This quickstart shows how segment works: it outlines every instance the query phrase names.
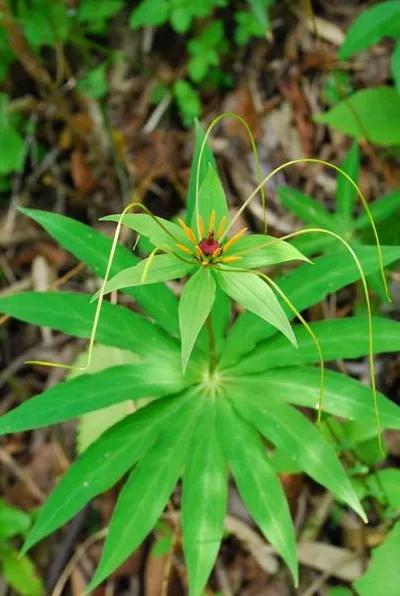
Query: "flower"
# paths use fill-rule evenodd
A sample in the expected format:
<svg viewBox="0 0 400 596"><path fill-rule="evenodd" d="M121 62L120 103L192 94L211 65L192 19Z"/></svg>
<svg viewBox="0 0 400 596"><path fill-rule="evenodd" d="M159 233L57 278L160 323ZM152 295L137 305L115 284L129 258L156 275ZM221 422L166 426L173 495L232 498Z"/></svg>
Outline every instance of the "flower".
<svg viewBox="0 0 400 596"><path fill-rule="evenodd" d="M177 224L154 215L149 212L138 214L124 214L108 216L104 220L120 222L139 234L148 238L155 248L149 256L136 265L120 272L104 284L102 289L95 297L126 287L163 282L190 276L182 291L179 307L179 314L182 345L182 365L185 369L197 338L205 322L212 312L217 286L232 299L278 329L296 346L296 340L289 321L266 276L261 275L260 268L298 259L309 261L302 253L289 243L264 234L247 234L247 228L243 228L233 235L229 235L236 218L228 222L228 208L224 192L216 169L210 165L199 191L190 223L179 218Z"/></svg>

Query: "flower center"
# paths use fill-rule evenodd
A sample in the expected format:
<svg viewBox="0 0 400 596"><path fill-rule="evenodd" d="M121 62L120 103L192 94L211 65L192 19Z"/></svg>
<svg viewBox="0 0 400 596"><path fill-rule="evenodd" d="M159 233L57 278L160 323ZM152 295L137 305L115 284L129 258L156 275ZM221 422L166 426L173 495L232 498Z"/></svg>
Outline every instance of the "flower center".
<svg viewBox="0 0 400 596"><path fill-rule="evenodd" d="M221 244L215 239L213 230L208 233L207 238L203 238L199 243L199 247L202 252L204 256L211 256L215 254L221 248Z"/></svg>

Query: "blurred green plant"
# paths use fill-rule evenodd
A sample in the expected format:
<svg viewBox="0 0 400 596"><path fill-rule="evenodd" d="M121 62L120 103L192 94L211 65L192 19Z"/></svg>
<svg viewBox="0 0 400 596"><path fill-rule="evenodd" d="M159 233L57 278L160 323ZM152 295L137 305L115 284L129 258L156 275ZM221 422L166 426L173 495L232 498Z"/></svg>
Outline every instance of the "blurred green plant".
<svg viewBox="0 0 400 596"><path fill-rule="evenodd" d="M20 510L10 506L4 501L0 499L0 574L9 586L15 590L18 595L25 596L44 596L44 588L41 581L36 572L34 565L28 557L20 554L14 545L14 538L25 538L31 526L31 519L29 515Z"/></svg>
<svg viewBox="0 0 400 596"><path fill-rule="evenodd" d="M339 51L339 59L345 60L379 42L385 38L391 38L395 42L391 59L391 73L394 83L394 88L385 86L359 90L349 95L344 88L349 86L344 73L338 75L341 79L340 84L342 89L336 101L330 101L334 98L330 88L325 88L325 99L328 94L328 102L337 104L330 110L318 116L316 120L330 125L344 133L361 140L367 140L377 144L387 146L400 145L400 122L398 116L400 108L400 3L396 0L389 0L377 3L361 11L348 30L344 41Z"/></svg>

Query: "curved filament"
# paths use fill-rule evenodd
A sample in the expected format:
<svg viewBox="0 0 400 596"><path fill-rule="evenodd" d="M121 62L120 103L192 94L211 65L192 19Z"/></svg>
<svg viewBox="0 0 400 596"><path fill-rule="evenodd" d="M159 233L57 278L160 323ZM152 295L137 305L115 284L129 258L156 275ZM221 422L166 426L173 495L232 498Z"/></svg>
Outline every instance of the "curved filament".
<svg viewBox="0 0 400 596"><path fill-rule="evenodd" d="M146 260L146 262L143 271L140 281L142 282L140 283L145 283L146 278L154 258L159 249L155 248L150 254Z"/></svg>
<svg viewBox="0 0 400 596"><path fill-rule="evenodd" d="M261 173L259 156L254 137L248 124L241 116L232 112L226 112L219 115L213 119L206 132L203 140L201 146L197 163L196 170L195 199L195 208L197 227L198 227L197 231L200 237L199 220L199 208L198 204L200 181L200 170L201 162L207 141L214 127L224 118L233 118L239 121L245 129L249 138L256 165L256 176L259 181L261 178ZM264 223L265 233L267 230L266 207L266 199L263 184L260 184L257 191L260 191L262 204L264 215Z"/></svg>
<svg viewBox="0 0 400 596"><path fill-rule="evenodd" d="M356 191L369 220L375 238L378 255L379 267L383 285L387 299L390 303L391 301L384 270L382 251L376 226L365 197L361 190L354 180L341 168L329 162L315 158L300 158L298 159L289 161L277 167L264 178L245 201L231 221L223 234L222 239L233 225L250 202L269 180L279 172L289 166L304 163L318 164L332 169L344 176Z"/></svg>
<svg viewBox="0 0 400 596"><path fill-rule="evenodd" d="M319 395L317 419L317 423L320 424L322 415L323 408L324 386L324 359L320 343L316 335L310 326L285 293L270 277L263 273L257 271L257 274L267 282L277 292L299 320L308 332L317 350L320 364L320 380Z"/></svg>
<svg viewBox="0 0 400 596"><path fill-rule="evenodd" d="M373 354L374 350L373 343L372 311L369 297L367 281L360 261L351 246L339 235L329 230L321 228L308 228L310 229L300 230L284 236L278 239L284 240L310 233L322 233L327 234L335 238L341 242L349 252L353 259L359 272L363 288L367 308L368 318L368 348L369 364L371 380L371 386L373 398L374 411L378 436L379 449L383 454L382 439L382 431L379 411L375 377L375 370Z"/></svg>

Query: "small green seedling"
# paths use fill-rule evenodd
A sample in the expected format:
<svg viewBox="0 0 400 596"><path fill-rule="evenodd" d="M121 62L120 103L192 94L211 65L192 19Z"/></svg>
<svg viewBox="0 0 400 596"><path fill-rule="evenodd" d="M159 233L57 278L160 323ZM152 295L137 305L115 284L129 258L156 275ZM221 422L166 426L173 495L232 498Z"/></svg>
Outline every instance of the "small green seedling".
<svg viewBox="0 0 400 596"><path fill-rule="evenodd" d="M259 184L231 219L213 155L207 143L210 132L224 115L215 119L206 133L196 124L196 141L185 218L173 223L153 215L145 206L133 201L122 213L105 218L118 223L113 241L81 223L53 213L29 209L21 210L45 228L59 242L104 279L95 301L84 295L70 292L26 293L0 298L0 311L30 323L50 327L90 340L86 365L79 368L80 375L43 392L0 418L1 435L57 423L130 400L138 406L95 439L78 457L50 495L26 541L24 552L68 521L93 498L125 478L109 526L102 557L88 590L100 584L136 549L159 520L178 481L182 479L180 520L190 595L201 595L214 565L224 533L229 469L247 508L260 529L287 564L297 585L298 569L295 534L286 498L270 454L275 448L293 461L294 466L331 491L344 506L349 506L366 521L366 515L333 446L295 405L315 410L362 423L381 439L381 428L400 428L400 408L375 390L373 354L399 349L398 322L371 317L365 276L380 270L385 285L383 268L400 257L400 247L381 247L365 199L356 184L341 168L317 159L297 160L280 166ZM232 232L240 215L259 192L263 206L267 203L263 188L276 172L296 163L322 164L344 175L357 191L377 240L377 247L361 247L356 255L350 245L336 233L318 226L277 239L264 234L248 234L246 230ZM369 316L308 323L300 313L342 287L362 278ZM302 234L327 234L345 248L311 262L288 241ZM324 361L366 356L370 358L373 401L368 387L344 375L324 368ZM154 248L147 258L142 261L117 243L122 224L147 238ZM136 358L92 372L95 342L133 353ZM104 301L105 293L120 290L133 298L146 315ZM263 269L295 260L301 264L278 278ZM184 283L179 301L164 282L181 278ZM239 304L246 310L232 322L232 304ZM300 326L290 323L297 316ZM55 366L59 363L37 362Z"/></svg>

